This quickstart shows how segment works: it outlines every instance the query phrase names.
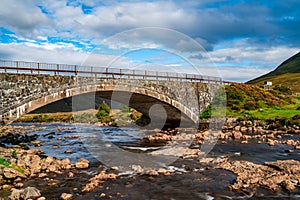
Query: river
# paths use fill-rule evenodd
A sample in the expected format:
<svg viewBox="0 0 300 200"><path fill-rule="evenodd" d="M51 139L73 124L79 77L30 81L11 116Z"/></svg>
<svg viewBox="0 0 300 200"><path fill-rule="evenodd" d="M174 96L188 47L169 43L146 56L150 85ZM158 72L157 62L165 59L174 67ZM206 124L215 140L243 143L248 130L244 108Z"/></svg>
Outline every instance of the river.
<svg viewBox="0 0 300 200"><path fill-rule="evenodd" d="M76 175L72 178L66 179L64 175L59 175L53 174L48 181L36 178L26 182L24 186L33 186L39 188L44 196L48 199L59 199L59 195L64 192L70 193L74 194L74 199L101 199L98 194L105 193L107 198L118 199L207 199L247 199L251 198L260 199L288 199L300 197L300 193L299 189L291 193L283 191L280 193L274 193L263 189L259 189L254 197L229 190L228 188L234 181L236 177L233 173L203 165L195 158L184 159L180 158L169 165L177 170L175 173L169 176L161 175L154 177L142 175L137 175L133 173L122 173L117 180L107 181L101 187L90 193L82 194L81 189L91 177L100 171L107 168L90 149L88 140L96 141L98 137L123 149L137 154L141 154L158 149L159 145L146 145L139 140L149 133L145 131L130 127L119 128L113 127L102 127L90 125L76 125L69 123L44 123L40 124L22 123L13 123L12 126L29 126L33 125L42 129L29 135L35 135L42 145L37 147L29 143L29 148L37 148L43 150L47 156L51 156L63 159L68 158L74 163L80 158L84 158L90 160L90 168L76 171ZM243 144L239 141L226 141L227 143L218 142L208 156L213 157L229 157L233 160L245 160L260 164L268 161L285 160L289 159L300 160L300 150L290 151L293 147L286 145L281 145L270 146L266 144L257 144L257 140L253 139L247 144ZM293 139L299 140L300 136L294 136ZM291 136L285 136L281 139L286 139ZM56 183L50 185L51 180Z"/></svg>

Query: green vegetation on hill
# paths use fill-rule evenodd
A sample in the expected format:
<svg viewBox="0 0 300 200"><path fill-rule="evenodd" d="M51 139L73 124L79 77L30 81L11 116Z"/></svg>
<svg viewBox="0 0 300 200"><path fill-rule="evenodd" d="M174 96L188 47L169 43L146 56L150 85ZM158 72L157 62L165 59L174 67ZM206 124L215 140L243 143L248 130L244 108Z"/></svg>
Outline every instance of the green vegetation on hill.
<svg viewBox="0 0 300 200"><path fill-rule="evenodd" d="M300 73L300 52L298 52L298 53L288 59L281 64L273 71L269 73L270 76L281 75L281 74L292 73Z"/></svg>
<svg viewBox="0 0 300 200"><path fill-rule="evenodd" d="M264 120L278 116L290 118L300 113L299 106L300 108L300 99L292 94L291 90L283 86L277 86L273 89L269 91L257 86L248 84L234 84L226 87L227 105L226 115L229 117L238 117L246 119L260 119Z"/></svg>
<svg viewBox="0 0 300 200"><path fill-rule="evenodd" d="M300 93L300 73L286 73L288 74L283 74L281 75L264 78L257 79L250 82L248 83L254 84L259 86L263 86L265 80L266 81L271 81L273 85L273 87L280 86L284 86L289 88L295 93Z"/></svg>
<svg viewBox="0 0 300 200"><path fill-rule="evenodd" d="M273 86L278 86L276 85L290 87L293 92L298 93L300 92L300 52L295 55L291 57L278 66L275 70L269 73L257 78L250 81L247 83L259 85L263 85L264 81L269 81L273 82Z"/></svg>

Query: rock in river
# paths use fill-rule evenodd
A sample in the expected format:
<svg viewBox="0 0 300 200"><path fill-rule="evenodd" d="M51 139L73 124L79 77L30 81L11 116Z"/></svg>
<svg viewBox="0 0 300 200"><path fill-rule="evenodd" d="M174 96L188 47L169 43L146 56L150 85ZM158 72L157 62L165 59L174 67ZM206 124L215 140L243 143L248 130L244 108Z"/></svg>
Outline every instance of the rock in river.
<svg viewBox="0 0 300 200"><path fill-rule="evenodd" d="M83 158L80 158L75 164L76 168L80 169L84 169L89 167L89 161Z"/></svg>
<svg viewBox="0 0 300 200"><path fill-rule="evenodd" d="M18 200L22 199L27 200L31 199L33 200L37 200L41 195L40 191L37 188L33 187L28 187L24 189L13 189L11 195L9 196L10 200Z"/></svg>
<svg viewBox="0 0 300 200"><path fill-rule="evenodd" d="M18 171L12 168L4 168L4 170L3 170L5 178L10 179L17 178L15 177L27 178L25 175Z"/></svg>
<svg viewBox="0 0 300 200"><path fill-rule="evenodd" d="M23 196L22 194L23 199L27 200L28 199L38 199L41 195L40 191L37 188L33 187L28 187L24 189L23 192Z"/></svg>
<svg viewBox="0 0 300 200"><path fill-rule="evenodd" d="M74 195L66 193L62 193L60 197L62 200L70 200L74 197L72 196Z"/></svg>

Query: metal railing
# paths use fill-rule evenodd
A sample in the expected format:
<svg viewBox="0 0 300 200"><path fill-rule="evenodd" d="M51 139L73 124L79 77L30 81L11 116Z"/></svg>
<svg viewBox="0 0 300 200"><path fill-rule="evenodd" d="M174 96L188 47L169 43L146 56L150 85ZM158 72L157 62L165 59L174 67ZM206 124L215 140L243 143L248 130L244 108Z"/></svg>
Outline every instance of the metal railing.
<svg viewBox="0 0 300 200"><path fill-rule="evenodd" d="M151 71L137 70L116 68L104 67L73 65L64 64L46 63L20 61L0 60L0 73L14 73L45 74L49 74L67 76L91 76L101 78L123 78L134 79L157 80L168 80L198 82L222 84L222 79L218 77L197 75L197 74L176 73Z"/></svg>

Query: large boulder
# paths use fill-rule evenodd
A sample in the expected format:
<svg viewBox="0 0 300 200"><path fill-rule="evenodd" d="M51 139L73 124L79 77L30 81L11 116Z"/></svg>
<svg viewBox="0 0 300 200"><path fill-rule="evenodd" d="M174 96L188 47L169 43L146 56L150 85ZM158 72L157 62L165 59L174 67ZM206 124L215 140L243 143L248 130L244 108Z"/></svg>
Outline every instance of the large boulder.
<svg viewBox="0 0 300 200"><path fill-rule="evenodd" d="M32 199L30 200L35 200L40 199L38 198L42 196L41 195L40 191L37 188L33 187L28 187L24 189L13 189L10 196L9 197L10 200L21 200L19 199L27 200Z"/></svg>
<svg viewBox="0 0 300 200"><path fill-rule="evenodd" d="M22 193L23 195L23 190L19 189L12 189L11 195L9 197L10 200L20 200Z"/></svg>
<svg viewBox="0 0 300 200"><path fill-rule="evenodd" d="M4 168L3 173L5 178L9 179L13 179L19 177L23 178L27 178L25 175L18 171L12 168Z"/></svg>
<svg viewBox="0 0 300 200"><path fill-rule="evenodd" d="M40 191L37 188L33 187L28 187L23 190L23 194L20 196L25 200L31 199L35 200L38 199L41 195Z"/></svg>

